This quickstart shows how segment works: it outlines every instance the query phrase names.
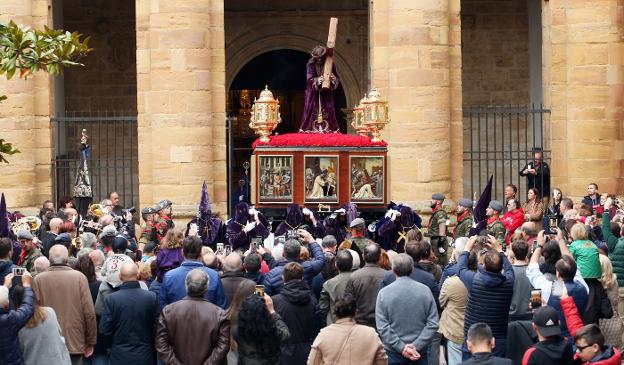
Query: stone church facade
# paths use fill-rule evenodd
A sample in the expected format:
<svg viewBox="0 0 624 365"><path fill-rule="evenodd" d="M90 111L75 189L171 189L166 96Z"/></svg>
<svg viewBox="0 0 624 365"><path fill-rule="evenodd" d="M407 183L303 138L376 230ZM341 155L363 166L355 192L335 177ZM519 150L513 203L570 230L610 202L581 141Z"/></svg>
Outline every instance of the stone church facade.
<svg viewBox="0 0 624 365"><path fill-rule="evenodd" d="M130 198L143 206L167 197L176 204L176 214L193 215L203 180L207 180L214 209L225 215L228 202L228 138L226 127L230 90L237 75L252 58L282 48L306 53L313 45L325 42L329 16L339 16L336 63L343 83L346 113L369 88L377 87L389 102L391 122L382 134L389 144L389 199L423 208L433 192L444 192L453 200L473 195L466 182L472 165L465 163L468 140L465 113L468 106L542 103L548 110L540 137L549 153L553 187L560 187L567 196L582 197L589 182L597 182L601 191L624 193L624 1L620 0L492 0L402 0L296 1L254 2L238 0L27 0L7 0L0 2L0 17L35 27L54 24L92 36L95 50L85 61L85 68L68 70L62 80L40 73L27 80L0 81L0 93L9 96L0 106L0 137L17 145L22 153L10 156L11 164L1 166L0 189L8 195L10 208L29 209L50 198L55 184L55 153L60 136L51 118L67 110L122 109L136 115L136 138L128 141L138 153L136 171L130 173L139 185ZM492 137L481 132L480 142Z"/></svg>

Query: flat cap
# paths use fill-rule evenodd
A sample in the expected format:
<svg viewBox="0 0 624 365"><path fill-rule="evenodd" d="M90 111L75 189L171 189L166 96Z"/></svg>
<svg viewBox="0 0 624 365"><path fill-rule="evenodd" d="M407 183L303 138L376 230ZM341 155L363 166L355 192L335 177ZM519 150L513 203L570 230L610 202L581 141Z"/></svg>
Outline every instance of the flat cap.
<svg viewBox="0 0 624 365"><path fill-rule="evenodd" d="M17 232L17 239L33 240L33 236L30 231L26 230L22 230Z"/></svg>
<svg viewBox="0 0 624 365"><path fill-rule="evenodd" d="M432 200L444 201L445 199L445 198L444 194L440 193L436 193L432 195Z"/></svg>
<svg viewBox="0 0 624 365"><path fill-rule="evenodd" d="M109 226L105 226L99 236L99 239L101 239L105 237L113 237L117 235L117 231L115 227L112 225L107 225Z"/></svg>
<svg viewBox="0 0 624 365"><path fill-rule="evenodd" d="M468 208L472 208L473 207L473 203L470 199L466 198L461 198L458 203L460 206Z"/></svg>
<svg viewBox="0 0 624 365"><path fill-rule="evenodd" d="M360 218L356 218L352 220L350 224L350 228L353 228L362 225L366 224L365 223L364 219Z"/></svg>
<svg viewBox="0 0 624 365"><path fill-rule="evenodd" d="M153 208L155 207L146 207L141 210L142 215L152 214L158 212Z"/></svg>
<svg viewBox="0 0 624 365"><path fill-rule="evenodd" d="M66 232L58 234L55 238L55 244L62 244L62 242L69 243L71 243L72 239L72 237L70 233Z"/></svg>
<svg viewBox="0 0 624 365"><path fill-rule="evenodd" d="M173 203L169 200L165 199L158 202L155 207L158 211L166 208L172 206Z"/></svg>
<svg viewBox="0 0 624 365"><path fill-rule="evenodd" d="M496 211L501 212L503 211L503 206L501 202L494 200L490 202L489 207L492 209Z"/></svg>

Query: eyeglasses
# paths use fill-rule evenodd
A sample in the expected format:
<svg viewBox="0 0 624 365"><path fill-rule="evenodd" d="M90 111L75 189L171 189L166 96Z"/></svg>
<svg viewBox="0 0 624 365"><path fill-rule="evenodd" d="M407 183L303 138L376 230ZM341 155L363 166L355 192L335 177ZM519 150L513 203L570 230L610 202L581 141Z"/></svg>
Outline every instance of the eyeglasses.
<svg viewBox="0 0 624 365"><path fill-rule="evenodd" d="M590 347L594 345L590 345L582 346L577 345L576 348L577 346L577 351L580 352L584 351L585 349Z"/></svg>

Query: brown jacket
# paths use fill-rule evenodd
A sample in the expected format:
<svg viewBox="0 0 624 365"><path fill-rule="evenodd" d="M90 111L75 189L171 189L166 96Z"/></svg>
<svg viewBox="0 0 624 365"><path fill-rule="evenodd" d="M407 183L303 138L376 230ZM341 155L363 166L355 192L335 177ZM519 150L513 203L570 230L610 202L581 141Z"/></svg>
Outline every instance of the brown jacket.
<svg viewBox="0 0 624 365"><path fill-rule="evenodd" d="M307 364L310 365L319 365L330 364L334 365L365 364L372 364L376 365L387 364L387 356L382 343L374 329L370 327L356 324L354 320L350 318L343 318L338 320L333 324L327 327L323 328L313 343Z"/></svg>
<svg viewBox="0 0 624 365"><path fill-rule="evenodd" d="M165 364L172 365L221 364L229 351L230 335L230 323L225 311L204 299L185 297L184 299L166 306L163 310L159 319L156 337L156 350Z"/></svg>
<svg viewBox="0 0 624 365"><path fill-rule="evenodd" d="M97 332L96 318L92 299L87 279L84 274L64 265L52 265L47 272L40 273L34 279L33 287L38 303L42 306L52 307L55 311L70 354L83 354L87 345L95 345Z"/></svg>
<svg viewBox="0 0 624 365"><path fill-rule="evenodd" d="M529 201L523 204L522 208L524 212L525 216L525 221L528 222L533 222L536 226L537 231L541 230L541 225L542 219L544 212L544 204L540 201L533 207ZM526 219L527 214L529 219Z"/></svg>
<svg viewBox="0 0 624 365"><path fill-rule="evenodd" d="M458 276L453 276L446 279L441 289L439 299L441 308L443 309L439 324L439 331L445 338L458 344L463 343L464 337L464 319L468 297L468 291Z"/></svg>

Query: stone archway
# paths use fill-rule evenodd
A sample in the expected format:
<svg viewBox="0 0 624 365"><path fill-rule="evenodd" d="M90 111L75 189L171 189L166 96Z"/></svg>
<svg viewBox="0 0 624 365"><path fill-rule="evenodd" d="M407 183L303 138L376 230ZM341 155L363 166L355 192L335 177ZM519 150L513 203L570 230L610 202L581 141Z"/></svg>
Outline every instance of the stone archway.
<svg viewBox="0 0 624 365"><path fill-rule="evenodd" d="M266 27L259 24L244 34L234 39L226 46L226 89L229 90L233 79L248 62L258 56L267 52L282 49L291 49L308 53L316 45L320 43L316 38L292 34L261 34ZM347 47L339 41L336 46L335 63L341 79L347 101L347 108L352 108L361 98L367 87L362 81L357 72L347 61L351 56L346 52L340 52L341 45ZM312 29L310 34L321 34L327 30ZM248 36L254 34L253 38Z"/></svg>

